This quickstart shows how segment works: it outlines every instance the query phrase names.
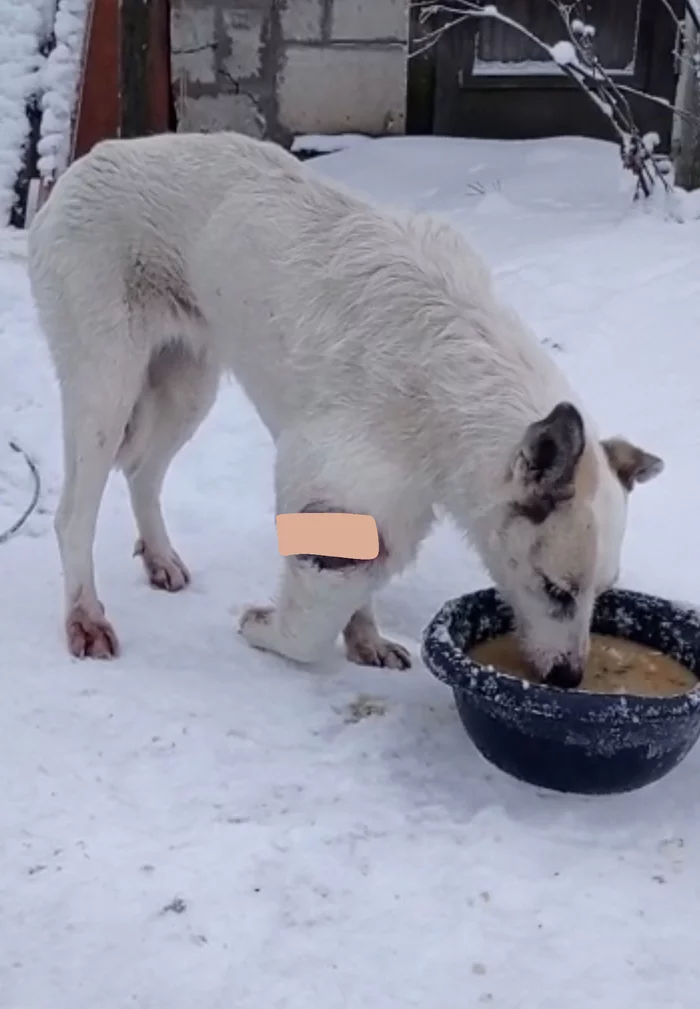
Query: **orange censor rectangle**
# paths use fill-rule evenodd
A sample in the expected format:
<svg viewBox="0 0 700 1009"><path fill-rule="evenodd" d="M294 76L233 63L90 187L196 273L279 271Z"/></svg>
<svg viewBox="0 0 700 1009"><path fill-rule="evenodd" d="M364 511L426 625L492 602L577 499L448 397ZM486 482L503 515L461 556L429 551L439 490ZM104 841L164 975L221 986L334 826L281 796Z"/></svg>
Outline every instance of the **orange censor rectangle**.
<svg viewBox="0 0 700 1009"><path fill-rule="evenodd" d="M276 520L279 552L282 556L305 554L333 557L355 560L375 560L379 553L379 537L376 522L371 515L323 512L319 513L291 513L278 515Z"/></svg>

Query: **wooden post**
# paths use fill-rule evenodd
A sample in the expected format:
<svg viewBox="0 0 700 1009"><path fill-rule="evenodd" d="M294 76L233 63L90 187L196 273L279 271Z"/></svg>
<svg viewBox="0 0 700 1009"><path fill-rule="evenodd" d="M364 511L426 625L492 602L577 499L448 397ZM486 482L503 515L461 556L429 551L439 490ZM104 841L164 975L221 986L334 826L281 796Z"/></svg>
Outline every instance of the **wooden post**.
<svg viewBox="0 0 700 1009"><path fill-rule="evenodd" d="M125 137L137 137L168 130L171 124L170 105L169 5L166 0L121 0L121 58L120 73L121 97L120 136Z"/></svg>
<svg viewBox="0 0 700 1009"><path fill-rule="evenodd" d="M149 4L151 13L148 74L149 78L150 110L151 119L150 128L152 132L176 131L175 105L171 81L170 22L170 0L152 0Z"/></svg>
<svg viewBox="0 0 700 1009"><path fill-rule="evenodd" d="M100 140L118 137L120 128L119 105L120 86L119 75L119 48L118 44L120 27L119 0L91 0L90 15L85 29L84 56L81 72L75 118L75 127L70 159L72 161L86 153Z"/></svg>
<svg viewBox="0 0 700 1009"><path fill-rule="evenodd" d="M687 14L685 24L685 43L683 49L684 58L679 80L676 104L683 114L677 115L674 124L674 136L673 140L675 167L675 180L678 185L688 190L700 188L700 83L698 79L698 72L693 59L696 54L700 54L700 33L693 19Z"/></svg>
<svg viewBox="0 0 700 1009"><path fill-rule="evenodd" d="M148 69L149 59L148 52L150 29L150 4L140 0L121 0L120 51L120 86L121 98L120 121L120 136L127 138L142 136L150 132L150 113Z"/></svg>
<svg viewBox="0 0 700 1009"><path fill-rule="evenodd" d="M422 24L419 15L419 8L409 5L409 50L407 72L406 118L406 133L416 135L429 135L433 133L436 77L437 49L435 45L426 46L422 51L418 51L425 37L434 27L434 23Z"/></svg>

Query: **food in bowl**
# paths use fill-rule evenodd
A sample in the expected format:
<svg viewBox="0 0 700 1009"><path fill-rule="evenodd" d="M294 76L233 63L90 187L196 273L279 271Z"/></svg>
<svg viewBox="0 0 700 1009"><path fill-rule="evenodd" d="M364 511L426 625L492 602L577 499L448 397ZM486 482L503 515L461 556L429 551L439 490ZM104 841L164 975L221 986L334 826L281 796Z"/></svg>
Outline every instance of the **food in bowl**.
<svg viewBox="0 0 700 1009"><path fill-rule="evenodd" d="M593 693L634 695L644 697L668 697L686 693L698 685L697 676L673 658L657 650L627 639L594 633L591 637L589 654L581 684L576 689ZM491 666L503 672L510 673L532 682L540 682L523 656L514 633L509 633L484 641L468 650L469 657L484 666Z"/></svg>

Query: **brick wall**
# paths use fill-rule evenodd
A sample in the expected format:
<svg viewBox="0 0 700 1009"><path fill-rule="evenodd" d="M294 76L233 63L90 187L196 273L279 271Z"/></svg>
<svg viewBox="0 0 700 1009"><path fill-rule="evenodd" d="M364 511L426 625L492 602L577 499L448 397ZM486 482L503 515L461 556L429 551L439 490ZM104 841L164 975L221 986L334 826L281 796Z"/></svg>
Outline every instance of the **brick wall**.
<svg viewBox="0 0 700 1009"><path fill-rule="evenodd" d="M405 120L408 0L173 0L171 33L173 79L180 129L203 131L233 129L287 143L294 134L352 132L378 134L403 132Z"/></svg>

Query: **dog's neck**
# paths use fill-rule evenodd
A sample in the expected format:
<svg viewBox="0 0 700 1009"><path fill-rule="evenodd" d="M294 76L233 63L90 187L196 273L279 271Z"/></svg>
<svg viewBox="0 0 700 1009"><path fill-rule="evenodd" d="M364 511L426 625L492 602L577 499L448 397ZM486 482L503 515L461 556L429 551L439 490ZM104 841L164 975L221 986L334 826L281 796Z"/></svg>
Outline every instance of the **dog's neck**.
<svg viewBox="0 0 700 1009"><path fill-rule="evenodd" d="M507 475L528 426L546 416L558 402L568 400L580 405L566 378L555 362L516 316L493 303L483 315L478 337L437 341L436 357L427 380L425 407L427 414L419 447L435 486L436 503L448 511L471 538L483 539L508 501Z"/></svg>

